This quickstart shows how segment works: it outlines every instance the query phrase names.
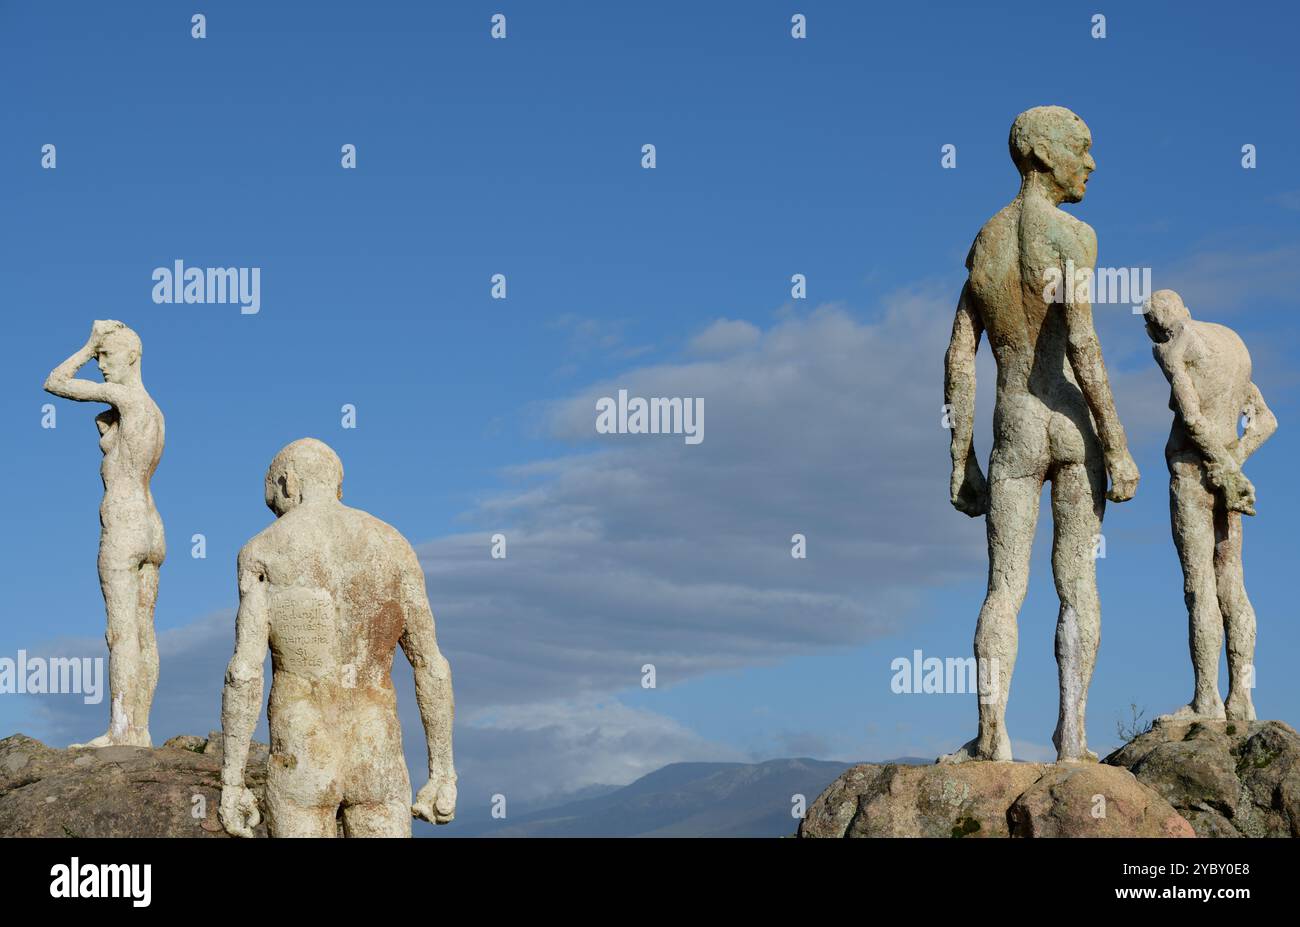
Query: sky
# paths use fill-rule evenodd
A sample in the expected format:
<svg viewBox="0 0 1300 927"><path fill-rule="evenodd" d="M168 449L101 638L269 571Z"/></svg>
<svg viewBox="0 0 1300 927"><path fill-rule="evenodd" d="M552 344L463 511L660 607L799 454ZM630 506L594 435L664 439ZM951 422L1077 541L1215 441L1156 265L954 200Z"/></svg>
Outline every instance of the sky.
<svg viewBox="0 0 1300 927"><path fill-rule="evenodd" d="M968 657L986 573L984 526L948 505L948 433L942 426L943 355L971 239L1018 189L1005 138L1016 113L1049 102L1071 107L1090 125L1098 168L1073 214L1097 230L1101 266L1151 268L1153 287L1178 289L1194 315L1239 331L1281 429L1246 466L1260 503L1245 532L1246 583L1260 622L1255 700L1260 717L1300 722L1300 692L1290 682L1300 643L1289 582L1299 508L1286 462L1300 452L1295 358L1300 277L1300 67L1291 50L1298 14L1288 5L1004 3L857 4L824 2L343 4L28 3L0 1L0 285L8 303L0 408L8 424L3 462L0 653L106 655L97 568L99 480L94 407L51 398L40 387L51 369L85 342L93 319L122 319L142 336L144 383L167 417L167 449L151 485L169 540L156 615L163 665L151 723L154 739L219 729L221 680L233 647L236 551L273 518L261 499L264 471L278 448L305 435L327 441L345 463L344 500L396 526L418 549L457 697L455 744L463 817L485 814L492 794L532 804L594 785L622 785L669 762L805 756L858 761L947 753L975 734L975 696L891 692L896 657ZM1143 478L1135 500L1106 510L1101 649L1088 703L1089 744L1104 755L1135 705L1148 718L1184 704L1192 694L1182 582L1170 536L1165 461L1168 388L1128 305L1101 305L1093 312L1121 418ZM1050 759L1057 700L1049 519L1044 505L1007 718L1018 759ZM594 401L617 393L704 398L705 438L596 434ZM0 735L20 731L59 746L102 733L108 708L71 695L0 695ZM152 272L173 265L260 268L260 306L154 303ZM405 660L393 668L414 786L424 783L424 744ZM976 450L988 460L993 368L986 344L980 354ZM795 12L807 15L807 38L790 36ZM790 557L793 534L807 537L807 558ZM206 14L206 38L192 38L192 13ZM492 14L506 15L506 38L491 38ZM505 559L489 556L495 533L508 539ZM792 275L805 275L807 298L792 298ZM356 168L342 167L342 146L355 145Z"/></svg>

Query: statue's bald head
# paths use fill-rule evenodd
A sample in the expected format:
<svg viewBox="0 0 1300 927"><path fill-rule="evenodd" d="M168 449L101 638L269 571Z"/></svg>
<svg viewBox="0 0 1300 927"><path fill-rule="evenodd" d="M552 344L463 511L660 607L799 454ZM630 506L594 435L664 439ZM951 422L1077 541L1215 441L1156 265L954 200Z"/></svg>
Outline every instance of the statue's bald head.
<svg viewBox="0 0 1300 927"><path fill-rule="evenodd" d="M1092 140L1089 128L1078 115L1065 107L1050 105L1031 108L1015 118L1009 134L1009 152L1023 178L1036 173L1047 176L1063 202L1077 202L1083 198L1087 177L1096 167L1089 151Z"/></svg>
<svg viewBox="0 0 1300 927"><path fill-rule="evenodd" d="M336 501L342 498L343 469L340 458L328 445L314 438L304 438L291 443L278 452L268 469L265 480L265 502L278 518L303 502Z"/></svg>
<svg viewBox="0 0 1300 927"><path fill-rule="evenodd" d="M1190 314L1179 294L1172 290L1164 289L1153 292L1143 309L1147 332L1154 342L1164 342L1190 318Z"/></svg>

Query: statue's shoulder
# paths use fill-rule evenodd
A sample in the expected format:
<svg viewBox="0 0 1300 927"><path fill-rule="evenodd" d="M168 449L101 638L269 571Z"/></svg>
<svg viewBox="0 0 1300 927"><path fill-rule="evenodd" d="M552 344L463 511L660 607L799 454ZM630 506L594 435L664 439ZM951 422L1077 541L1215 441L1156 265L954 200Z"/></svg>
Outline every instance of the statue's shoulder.
<svg viewBox="0 0 1300 927"><path fill-rule="evenodd" d="M1048 212L1049 229L1053 238L1067 257L1082 257L1089 263L1096 259L1097 247L1097 236L1095 230L1086 222L1056 206Z"/></svg>
<svg viewBox="0 0 1300 927"><path fill-rule="evenodd" d="M278 553L310 542L310 538L318 529L316 513L300 506L275 519L248 541L240 551L241 562L246 555L264 560L276 557Z"/></svg>
<svg viewBox="0 0 1300 927"><path fill-rule="evenodd" d="M1198 319L1192 319L1191 324L1194 331L1203 338L1228 344L1240 345L1244 348L1244 343L1234 330L1222 324Z"/></svg>
<svg viewBox="0 0 1300 927"><path fill-rule="evenodd" d="M971 244L964 266L969 270L986 263L990 255L1001 253L1015 246L1020 212L1019 201L1013 201L985 222Z"/></svg>
<svg viewBox="0 0 1300 927"><path fill-rule="evenodd" d="M1192 319L1192 324L1199 341L1204 345L1204 353L1249 364L1249 352L1244 342L1234 330L1222 324Z"/></svg>
<svg viewBox="0 0 1300 927"><path fill-rule="evenodd" d="M244 544L239 551L237 557L237 569L239 576L241 595L246 591L244 587L246 574L254 572L264 576L268 566L268 561L274 560L272 545L268 544L266 535L273 525L264 529Z"/></svg>
<svg viewBox="0 0 1300 927"><path fill-rule="evenodd" d="M350 524L350 528L359 535L363 534L384 546L391 549L410 549L409 543L398 529L375 515L360 509L342 506L343 511Z"/></svg>
<svg viewBox="0 0 1300 927"><path fill-rule="evenodd" d="M238 560L242 567L246 561L263 560L276 548L276 539L282 535L284 517L276 519L247 541L239 551Z"/></svg>
<svg viewBox="0 0 1300 927"><path fill-rule="evenodd" d="M1019 223L1021 208L1019 200L1013 200L987 220L976 237L974 245L986 245L1000 240L1008 236L1013 236Z"/></svg>

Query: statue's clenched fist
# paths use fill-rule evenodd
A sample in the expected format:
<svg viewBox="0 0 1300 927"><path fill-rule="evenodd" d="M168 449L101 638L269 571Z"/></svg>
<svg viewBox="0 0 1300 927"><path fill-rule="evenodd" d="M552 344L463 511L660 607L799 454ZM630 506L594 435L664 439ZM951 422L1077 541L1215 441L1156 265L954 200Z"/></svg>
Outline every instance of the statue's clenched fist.
<svg viewBox="0 0 1300 927"><path fill-rule="evenodd" d="M229 834L238 837L250 838L254 836L253 830L261 821L261 816L254 793L245 786L225 786L222 791L219 812L220 821Z"/></svg>
<svg viewBox="0 0 1300 927"><path fill-rule="evenodd" d="M456 776L452 775L436 778L431 778L420 790L411 808L411 812L414 817L436 824L446 824L454 819L457 795Z"/></svg>

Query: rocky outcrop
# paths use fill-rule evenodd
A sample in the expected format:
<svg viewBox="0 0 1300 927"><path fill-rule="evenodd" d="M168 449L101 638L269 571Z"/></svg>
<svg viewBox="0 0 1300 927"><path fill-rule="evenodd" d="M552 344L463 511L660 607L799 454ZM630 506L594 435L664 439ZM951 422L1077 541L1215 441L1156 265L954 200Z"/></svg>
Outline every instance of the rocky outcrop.
<svg viewBox="0 0 1300 927"><path fill-rule="evenodd" d="M1092 763L1052 765L1010 805L1007 811L1008 828L1012 837L1194 837L1193 827L1169 803L1124 770Z"/></svg>
<svg viewBox="0 0 1300 927"><path fill-rule="evenodd" d="M800 837L956 837L1128 836L1193 837L1194 830L1167 801L1124 769L1092 763L1058 765L1030 763L971 761L963 763L920 766L862 764L845 772L811 805L797 832Z"/></svg>
<svg viewBox="0 0 1300 927"><path fill-rule="evenodd" d="M1147 732L1105 758L1104 763L1130 770L1139 781L1157 792L1187 819L1200 837L1300 837L1300 734L1282 721L1177 721L1161 719Z"/></svg>
<svg viewBox="0 0 1300 927"><path fill-rule="evenodd" d="M155 837L227 837L217 817L220 797L221 735L218 731L205 738L185 734L157 748L119 746L59 750L20 734L0 740L0 836ZM254 744L246 770L247 784L262 801L268 750L265 745ZM256 836L267 836L264 823L257 828Z"/></svg>

